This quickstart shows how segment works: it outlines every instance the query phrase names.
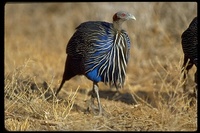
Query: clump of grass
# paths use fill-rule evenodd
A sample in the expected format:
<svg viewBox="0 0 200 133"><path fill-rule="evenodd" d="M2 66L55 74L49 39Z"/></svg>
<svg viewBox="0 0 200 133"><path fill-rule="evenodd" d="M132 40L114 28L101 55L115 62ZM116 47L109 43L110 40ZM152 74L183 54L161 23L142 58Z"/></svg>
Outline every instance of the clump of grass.
<svg viewBox="0 0 200 133"><path fill-rule="evenodd" d="M21 66L17 68L12 72L8 74L5 78L4 98L5 102L5 128L9 130L21 131L30 130L36 130L34 126L43 125L58 125L63 123L58 121L66 120L69 115L74 103L76 97L77 91L74 93L69 93L68 99L61 101L55 97L54 91L51 86L51 84L48 86L46 82L42 83L35 83L34 77L28 76L25 79L24 75L30 75L26 71L27 67L31 60L28 60ZM48 100L50 96L51 96L51 100ZM50 130L49 126L48 129L46 130ZM53 82L53 78L52 80L51 82Z"/></svg>

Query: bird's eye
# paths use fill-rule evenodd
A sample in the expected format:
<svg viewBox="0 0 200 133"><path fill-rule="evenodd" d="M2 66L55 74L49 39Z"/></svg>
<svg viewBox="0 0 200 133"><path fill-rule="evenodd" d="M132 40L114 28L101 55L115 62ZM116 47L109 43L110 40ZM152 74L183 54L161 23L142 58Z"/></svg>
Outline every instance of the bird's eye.
<svg viewBox="0 0 200 133"><path fill-rule="evenodd" d="M127 15L124 13L122 13L121 16L123 16L123 17Z"/></svg>

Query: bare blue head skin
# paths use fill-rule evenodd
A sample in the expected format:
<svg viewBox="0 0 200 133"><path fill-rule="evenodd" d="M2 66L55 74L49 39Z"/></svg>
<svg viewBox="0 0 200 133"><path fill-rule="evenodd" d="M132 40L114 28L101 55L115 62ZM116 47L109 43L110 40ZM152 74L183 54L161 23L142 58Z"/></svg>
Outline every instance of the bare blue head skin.
<svg viewBox="0 0 200 133"><path fill-rule="evenodd" d="M113 21L114 29L119 30L117 31L121 31L122 27L122 23L125 21L130 20L136 20L135 16L134 16L131 14L127 12L123 11L118 11L120 12L115 13L113 17Z"/></svg>

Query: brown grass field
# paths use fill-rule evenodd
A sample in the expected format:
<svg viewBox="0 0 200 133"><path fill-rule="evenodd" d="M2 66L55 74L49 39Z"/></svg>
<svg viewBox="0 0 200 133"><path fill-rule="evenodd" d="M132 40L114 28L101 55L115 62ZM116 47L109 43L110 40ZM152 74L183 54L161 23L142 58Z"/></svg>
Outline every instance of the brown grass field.
<svg viewBox="0 0 200 133"><path fill-rule="evenodd" d="M195 16L197 16L197 2L191 2L116 2L114 3L104 2L92 3L7 3L5 6L5 45L4 64L5 68L4 79L4 101L5 129L12 131L77 131L81 130L86 131L195 131L198 129L197 122L197 103L189 106L191 100L186 92L183 92L183 83L181 71L181 67L183 62L183 53L181 45L181 35ZM124 23L123 27L129 34L131 41L131 53L127 72L127 76L124 88L118 93L102 83L99 83L101 104L107 113L103 116L96 116L91 112L87 112L87 101L90 97L88 92L92 91L92 82L83 76L77 76L66 82L58 96L48 100L47 99L58 87L61 81L66 57L65 51L68 41L75 31L75 29L80 23L91 20L96 20L112 22L112 15L120 10L124 10L130 12L136 17L136 21L129 21ZM195 66L190 70L186 86L188 91L192 91L195 85L194 80Z"/></svg>

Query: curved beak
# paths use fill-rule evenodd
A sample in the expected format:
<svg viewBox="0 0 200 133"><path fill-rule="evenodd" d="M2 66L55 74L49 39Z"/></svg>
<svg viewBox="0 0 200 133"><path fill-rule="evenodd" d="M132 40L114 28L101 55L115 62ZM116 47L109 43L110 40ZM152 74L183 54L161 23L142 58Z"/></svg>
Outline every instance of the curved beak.
<svg viewBox="0 0 200 133"><path fill-rule="evenodd" d="M136 20L135 16L131 14L130 13L128 19L131 20L131 19Z"/></svg>

